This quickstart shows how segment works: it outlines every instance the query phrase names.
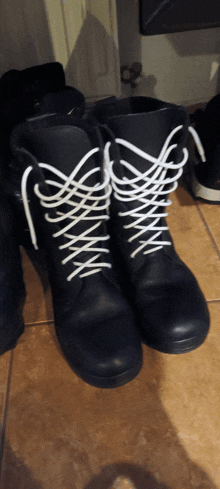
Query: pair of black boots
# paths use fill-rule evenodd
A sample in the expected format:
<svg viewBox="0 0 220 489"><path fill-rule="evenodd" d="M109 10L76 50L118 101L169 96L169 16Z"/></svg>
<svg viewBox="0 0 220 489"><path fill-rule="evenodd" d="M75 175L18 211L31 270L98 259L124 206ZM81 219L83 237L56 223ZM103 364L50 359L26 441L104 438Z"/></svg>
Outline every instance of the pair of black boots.
<svg viewBox="0 0 220 489"><path fill-rule="evenodd" d="M183 353L197 348L205 339L209 326L209 316L205 300L194 276L176 254L165 219L165 207L171 204L167 194L175 189L188 155L185 148L189 124L186 108L143 97L119 100L113 98L100 102L84 116L84 97L75 89L66 86L61 65L57 63L4 75L3 92L10 91L2 120L2 128L5 135L1 159L3 190L1 194L1 292L0 345L1 353L15 346L23 330L21 310L25 295L18 244L46 250L49 278L52 291L56 334L62 351L73 370L89 384L103 388L116 387L132 380L138 373L142 365L142 341L152 348L167 353ZM14 95L15 79L20 81L19 94ZM60 81L53 85L55 71ZM13 105L20 108L13 117Z"/></svg>

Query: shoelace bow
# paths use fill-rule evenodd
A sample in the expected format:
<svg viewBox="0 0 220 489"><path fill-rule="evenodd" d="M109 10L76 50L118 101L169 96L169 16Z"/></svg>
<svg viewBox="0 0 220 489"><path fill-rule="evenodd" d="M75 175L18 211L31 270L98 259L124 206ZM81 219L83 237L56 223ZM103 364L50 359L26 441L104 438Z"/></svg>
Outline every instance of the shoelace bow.
<svg viewBox="0 0 220 489"><path fill-rule="evenodd" d="M153 246L144 250L143 254L151 253L172 244L170 241L163 241L158 239L164 230L168 230L168 226L162 226L159 222L163 217L167 217L169 213L157 209L163 208L172 204L171 200L164 198L157 200L157 198L172 192L178 187L178 180L182 174L184 166L188 158L188 150L184 147L182 161L176 164L168 161L170 153L177 147L177 143L169 145L175 134L183 128L183 126L178 126L172 131L165 141L158 158L153 157L122 138L116 138L116 143L125 147L152 164L150 168L145 173L141 173L138 169L125 160L120 160L120 164L131 173L135 177L130 179L126 177L119 179L114 172L114 161L110 159L110 148L112 143L108 142L105 147L105 157L106 163L111 179L115 198L122 202L127 202L138 201L139 203L136 208L117 214L123 218L129 216L133 218L132 223L123 225L124 229L134 228L134 234L128 239L128 243L140 237L147 231L151 231L154 233L149 239L139 240L137 247L130 255L132 259L142 250L148 246ZM189 130L193 137L201 157L205 162L205 154L199 136L193 128L189 126ZM168 170L176 170L176 174L172 177L166 177ZM147 225L142 222L151 217L151 223ZM142 180L145 184L139 184Z"/></svg>
<svg viewBox="0 0 220 489"><path fill-rule="evenodd" d="M79 171L90 157L99 151L99 148L94 148L87 153L80 161L68 177L60 171L52 166L45 163L38 163L39 167L49 171L60 179L62 183L52 180L46 180L45 183L51 187L58 188L58 192L51 196L47 196L42 194L39 189L39 184L35 184L34 191L40 200L40 204L44 207L50 209L57 209L64 203L70 205L70 210L66 213L56 210L56 217L51 217L47 212L44 217L48 222L55 223L61 223L67 219L71 221L52 236L55 238L62 235L67 238L67 242L58 247L61 249L69 248L70 254L60 263L65 264L72 259L76 268L67 278L68 282L77 274L83 277L99 272L104 267L111 268L111 264L106 262L98 262L102 253L109 253L109 249L96 246L100 242L107 241L110 235L100 236L89 235L101 226L103 222L109 219L108 210L110 202L111 187L109 182L110 178L106 169L104 169L104 179L103 183L98 183L93 187L86 186L84 182L93 174L100 171L99 167L94 168L86 173L78 181L74 179ZM32 218L28 201L27 186L28 177L34 167L28 166L23 175L21 185L21 191L25 213L29 228L32 243L35 249L38 249L36 234ZM74 226L82 220L91 221L96 221L94 224L79 235L70 234L69 231L74 232ZM93 252L92 257L84 262L76 261L78 256L82 252ZM84 246L77 246L77 241L85 242ZM79 203L74 201L74 196L81 199ZM102 191L103 195L99 196L95 193ZM97 215L94 215L94 211L97 211ZM88 215L93 211L93 215Z"/></svg>

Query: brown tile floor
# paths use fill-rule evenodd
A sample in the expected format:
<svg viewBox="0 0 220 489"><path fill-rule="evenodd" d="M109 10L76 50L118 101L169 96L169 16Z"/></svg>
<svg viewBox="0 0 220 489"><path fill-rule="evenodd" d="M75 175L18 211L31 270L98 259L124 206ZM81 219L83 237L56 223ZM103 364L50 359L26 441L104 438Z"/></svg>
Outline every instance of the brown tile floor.
<svg viewBox="0 0 220 489"><path fill-rule="evenodd" d="M3 447L1 481L1 489L220 489L220 333L219 328L220 306L220 231L219 227L220 207L195 203L183 188L179 187L174 196L170 212L169 223L178 253L195 274L208 301L211 317L211 328L208 338L199 349L184 355L165 355L144 347L144 365L139 375L130 383L114 390L96 389L84 383L72 372L59 352L54 339L52 306L49 288L44 275L42 287L38 274L26 255L23 256L25 279L28 292L24 315L27 326L14 352L5 354L0 360L0 417Z"/></svg>

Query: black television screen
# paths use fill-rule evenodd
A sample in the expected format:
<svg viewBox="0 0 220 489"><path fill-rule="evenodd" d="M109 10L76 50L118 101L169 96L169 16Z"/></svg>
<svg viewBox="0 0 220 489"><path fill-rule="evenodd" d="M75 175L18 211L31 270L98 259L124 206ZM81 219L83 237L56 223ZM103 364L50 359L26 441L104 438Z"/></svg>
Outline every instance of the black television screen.
<svg viewBox="0 0 220 489"><path fill-rule="evenodd" d="M220 26L220 0L139 0L140 4L140 30L143 35L147 35L164 34L174 32L211 28Z"/></svg>

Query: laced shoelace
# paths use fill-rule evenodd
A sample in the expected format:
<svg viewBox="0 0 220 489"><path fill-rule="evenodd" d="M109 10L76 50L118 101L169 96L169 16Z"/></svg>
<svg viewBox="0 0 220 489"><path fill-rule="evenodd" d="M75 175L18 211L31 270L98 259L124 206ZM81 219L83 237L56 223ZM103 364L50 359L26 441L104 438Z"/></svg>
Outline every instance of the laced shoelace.
<svg viewBox="0 0 220 489"><path fill-rule="evenodd" d="M204 149L202 143L198 134L196 130L191 126L189 126L188 129L193 138L194 141L196 146L202 162L206 162L205 150Z"/></svg>
<svg viewBox="0 0 220 489"><path fill-rule="evenodd" d="M168 161L170 153L177 147L177 143L169 145L172 139L177 132L182 130L183 126L179 126L172 130L170 134L165 141L158 158L153 157L122 138L116 138L116 143L125 147L152 164L144 174L128 162L124 160L119 160L123 168L135 176L130 179L125 176L121 179L117 177L114 171L114 161L110 159L110 149L112 142L107 142L105 146L105 159L112 183L115 198L122 202L128 202L137 201L141 204L125 212L119 212L119 216L123 218L129 216L133 218L132 222L123 226L124 229L134 228L134 233L128 240L129 243L140 237L146 232L151 231L151 235L149 239L139 240L136 248L130 255L132 259L144 248L143 254L149 254L172 244L170 241L164 241L160 238L163 231L168 230L168 226L163 226L158 222L169 214L161 209L172 204L172 201L163 197L176 189L178 185L178 180L182 174L184 166L188 158L188 150L184 147L182 161L176 164L172 161ZM196 145L203 161L205 161L204 151L198 135L192 127L188 128L194 139ZM170 177L166 177L168 170L176 170L175 176ZM150 218L150 224L140 224Z"/></svg>
<svg viewBox="0 0 220 489"><path fill-rule="evenodd" d="M111 264L106 262L99 262L100 256L104 253L109 253L109 249L97 246L98 242L108 241L109 235L99 236L97 231L97 236L90 235L96 230L106 221L109 219L108 210L110 202L111 187L109 174L104 168L104 179L103 183L98 183L94 186L90 187L84 184L89 177L95 173L100 172L100 168L98 167L92 169L86 173L77 181L74 179L79 171L90 157L99 151L99 148L94 148L87 153L79 162L69 177L49 164L43 163L38 164L40 168L50 171L52 175L56 175L60 179L62 183L52 180L46 180L45 183L51 187L60 189L52 196L43 195L39 189L39 184L35 184L34 191L39 199L42 206L49 209L57 209L63 204L69 204L70 210L66 213L56 210L56 217L51 217L47 212L44 217L47 221L53 223L61 223L66 220L71 221L52 236L56 238L62 235L67 238L67 242L59 246L59 249L68 249L70 253L61 263L64 264L72 260L76 268L67 278L69 282L77 273L81 277L85 277L92 274L100 272L103 268L111 268ZM38 249L36 234L29 206L27 191L27 186L28 178L33 168L34 167L28 166L23 175L21 185L21 191L25 213L30 233L32 243L35 249ZM85 221L95 221L95 223L79 235L72 234L75 225L82 220ZM83 262L76 258L82 252L92 252L92 257ZM86 242L83 246L77 246L77 242ZM74 196L81 199L78 203L74 201ZM101 191L101 195L96 194Z"/></svg>

